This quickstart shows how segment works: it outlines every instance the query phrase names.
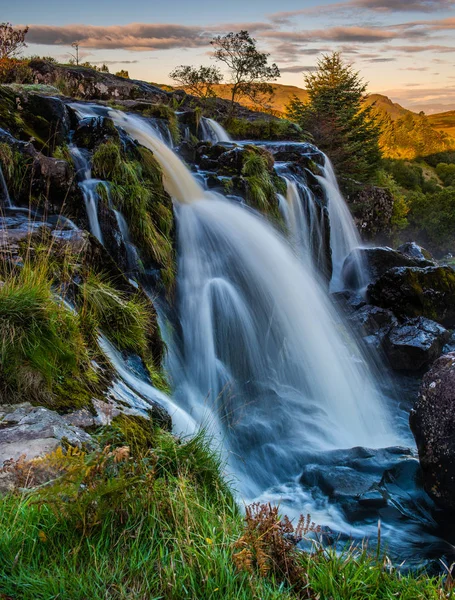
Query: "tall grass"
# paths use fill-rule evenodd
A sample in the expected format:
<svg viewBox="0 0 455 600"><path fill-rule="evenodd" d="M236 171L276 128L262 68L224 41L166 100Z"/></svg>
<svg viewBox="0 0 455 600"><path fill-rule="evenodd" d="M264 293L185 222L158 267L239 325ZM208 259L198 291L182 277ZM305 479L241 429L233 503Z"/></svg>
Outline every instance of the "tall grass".
<svg viewBox="0 0 455 600"><path fill-rule="evenodd" d="M271 507L248 510L245 522L221 475L222 466L202 433L191 440L177 440L170 434L146 425L139 445L130 442L138 439L136 421L133 435L127 423L105 430L98 439L105 448L91 454L69 449L65 456L60 450L45 459L9 467L19 484L40 485L29 492L10 494L0 500L0 593L15 600L106 600L158 599L289 600L299 598L345 600L391 600L395 598L414 600L452 598L451 581L419 575L400 576L389 564L371 557L366 550L347 549L344 553L321 549L311 554L296 551L286 533L294 528ZM40 478L45 470L54 479L45 486Z"/></svg>

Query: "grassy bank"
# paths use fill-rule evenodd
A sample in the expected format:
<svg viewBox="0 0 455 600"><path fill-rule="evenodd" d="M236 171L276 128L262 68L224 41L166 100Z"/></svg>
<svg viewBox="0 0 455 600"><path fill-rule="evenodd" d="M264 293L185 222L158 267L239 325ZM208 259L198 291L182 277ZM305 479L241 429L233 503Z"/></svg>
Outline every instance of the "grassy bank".
<svg viewBox="0 0 455 600"><path fill-rule="evenodd" d="M10 466L19 490L0 499L0 599L31 600L65 599L69 600L198 599L258 599L325 598L353 600L402 598L410 600L452 598L442 580L419 576L402 577L366 553L349 551L339 556L324 550L311 555L297 551L288 534L297 538L313 527L306 520L294 527L274 509L267 506L251 506L244 519L221 475L221 463L210 450L202 434L192 440L180 441L140 419L132 420L124 417L100 434L100 450L90 454L78 450L58 451L47 459ZM46 486L42 482L50 477L54 481Z"/></svg>

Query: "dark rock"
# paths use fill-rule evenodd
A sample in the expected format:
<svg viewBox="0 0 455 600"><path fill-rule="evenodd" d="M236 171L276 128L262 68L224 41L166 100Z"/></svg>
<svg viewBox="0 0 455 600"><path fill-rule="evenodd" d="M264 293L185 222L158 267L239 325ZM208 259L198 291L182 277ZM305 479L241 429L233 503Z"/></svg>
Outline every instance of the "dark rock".
<svg viewBox="0 0 455 600"><path fill-rule="evenodd" d="M389 310L370 305L366 305L361 308L352 314L349 318L350 323L360 330L362 335L367 336L379 333L383 336L393 327L399 323L393 313Z"/></svg>
<svg viewBox="0 0 455 600"><path fill-rule="evenodd" d="M347 288L354 289L358 289L362 282L358 282L358 271L357 266L359 263L363 266L363 270L367 272L367 279L370 283L375 281L389 270L395 267L403 267L412 266L421 267L434 266L433 262L428 260L410 256L388 247L375 247L373 248L357 248L350 253L345 260L343 267L342 274L343 280Z"/></svg>
<svg viewBox="0 0 455 600"><path fill-rule="evenodd" d="M349 290L345 290L345 291L333 293L331 296L340 307L347 312L351 313L358 310L366 305L364 298L358 294Z"/></svg>
<svg viewBox="0 0 455 600"><path fill-rule="evenodd" d="M410 267L399 267L391 269L385 273L374 283L368 287L367 296L370 302L375 305L390 309L400 318L422 316L436 321L447 327L455 326L455 273L449 266L420 268Z"/></svg>
<svg viewBox="0 0 455 600"><path fill-rule="evenodd" d="M393 327L386 336L383 343L385 353L393 369L398 370L417 371L429 366L434 360L440 356L449 334L442 326L435 322L425 318L420 317L409 320L403 324Z"/></svg>
<svg viewBox="0 0 455 600"><path fill-rule="evenodd" d="M358 471L352 468L345 466L338 466L316 465L312 464L305 467L299 480L302 486L310 488L316 487L329 497L347 496L352 497L359 496L367 491L378 481L378 477L373 474Z"/></svg>
<svg viewBox="0 0 455 600"><path fill-rule="evenodd" d="M74 143L79 147L80 147L92 150L101 143L106 141L109 139L119 140L119 135L111 118L100 116L80 120L74 132L73 139Z"/></svg>
<svg viewBox="0 0 455 600"><path fill-rule="evenodd" d="M418 399L410 415L410 426L416 441L423 475L424 486L427 492L440 507L451 510L455 510L455 353L450 353L438 359L423 379Z"/></svg>
<svg viewBox="0 0 455 600"><path fill-rule="evenodd" d="M347 197L347 201L354 215L357 226L362 234L362 238L366 240L373 240L381 236L386 239L390 233L394 199L391 193L385 189L372 186L362 186L361 189L352 193Z"/></svg>
<svg viewBox="0 0 455 600"><path fill-rule="evenodd" d="M431 253L414 242L406 242L397 248L397 251L404 255L417 260L422 261L428 260L432 262L436 265L432 256Z"/></svg>

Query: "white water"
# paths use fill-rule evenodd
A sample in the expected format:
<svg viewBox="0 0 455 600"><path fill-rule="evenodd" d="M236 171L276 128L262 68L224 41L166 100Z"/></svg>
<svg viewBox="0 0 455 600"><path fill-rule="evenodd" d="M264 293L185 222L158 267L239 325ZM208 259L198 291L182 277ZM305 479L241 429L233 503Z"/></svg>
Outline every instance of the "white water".
<svg viewBox="0 0 455 600"><path fill-rule="evenodd" d="M291 240L301 259L314 266L316 273L324 268L325 257L324 238L324 219L322 210L318 210L315 198L310 189L294 176L287 174L283 176L287 185L287 190L285 202L280 201L280 208L291 236Z"/></svg>
<svg viewBox="0 0 455 600"><path fill-rule="evenodd" d="M323 169L324 175L317 178L325 193L328 205L331 231L330 242L331 240L333 271L330 289L332 292L341 291L345 287L343 283L342 274L343 265L346 258L355 248L359 248L362 244L361 240L348 207L340 191L333 167L328 157L325 157L325 163ZM355 262L354 266L357 277L357 281L361 282L359 287L363 289L365 281L365 267L361 261L359 253L354 253L353 258Z"/></svg>
<svg viewBox="0 0 455 600"><path fill-rule="evenodd" d="M320 285L308 261L299 260L288 244L263 217L246 208L204 191L184 164L162 141L149 123L139 117L110 110L109 114L115 123L141 144L152 150L163 171L165 187L176 201L179 259L177 311L181 333L169 342L169 362L174 389L174 398L182 419L209 427L211 432L224 441L231 466L241 480L244 493L255 493L298 473L301 467L300 458L304 451L357 446L382 447L397 442L393 428L367 365ZM117 360L115 365L124 380L131 375L123 372ZM144 382L129 379L133 388Z"/></svg>
<svg viewBox="0 0 455 600"><path fill-rule="evenodd" d="M79 186L82 192L91 233L103 244L103 238L100 224L98 216L98 206L99 196L97 192L97 188L99 184L104 184L101 180L92 178L89 160L84 155L79 148L74 145L70 145L69 148L71 154L78 174L81 179Z"/></svg>
<svg viewBox="0 0 455 600"><path fill-rule="evenodd" d="M224 128L216 121L210 118L202 117L201 120L201 127L204 138L206 140L212 141L216 143L221 142L231 142L232 139Z"/></svg>
<svg viewBox="0 0 455 600"><path fill-rule="evenodd" d="M202 188L187 168L176 154L164 144L162 140L150 123L137 116L123 113L115 110L110 110L109 114L116 126L120 127L126 131L131 137L153 152L163 171L163 181L166 191L176 200L180 202L189 202L199 199L203 193Z"/></svg>

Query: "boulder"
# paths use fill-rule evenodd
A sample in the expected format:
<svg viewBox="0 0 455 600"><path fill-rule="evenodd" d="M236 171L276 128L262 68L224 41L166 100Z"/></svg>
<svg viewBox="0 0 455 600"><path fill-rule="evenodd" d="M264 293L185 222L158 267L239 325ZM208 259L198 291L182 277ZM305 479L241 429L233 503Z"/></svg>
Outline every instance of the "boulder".
<svg viewBox="0 0 455 600"><path fill-rule="evenodd" d="M349 316L349 322L357 329L358 329L362 336L368 336L378 334L382 337L387 334L390 329L398 324L398 321L392 312L389 310L370 305L365 305Z"/></svg>
<svg viewBox="0 0 455 600"><path fill-rule="evenodd" d="M348 289L358 289L362 282L358 282L358 270L357 265L361 264L367 273L367 279L369 283L374 282L378 279L390 269L397 267L403 267L412 266L419 267L436 266L433 261L403 253L388 247L375 247L373 248L357 248L350 253L345 260L342 271L343 282Z"/></svg>
<svg viewBox="0 0 455 600"><path fill-rule="evenodd" d="M93 117L80 120L77 125L73 135L73 142L79 147L85 148L92 151L98 145L110 139L119 140L119 134L111 118L103 116L98 117Z"/></svg>
<svg viewBox="0 0 455 600"><path fill-rule="evenodd" d="M455 327L455 272L450 266L421 268L413 267L398 267L390 269L375 282L368 287L367 294L369 302L375 305L392 310L400 318L423 316L436 321L446 327Z"/></svg>
<svg viewBox="0 0 455 600"><path fill-rule="evenodd" d="M410 415L410 426L416 441L423 475L424 486L427 492L440 507L451 510L455 510L455 353L450 353L438 359L433 365L430 371L424 376L419 393L418 399Z"/></svg>
<svg viewBox="0 0 455 600"><path fill-rule="evenodd" d="M63 439L72 445L79 446L86 444L91 444L92 440L91 436L79 427L67 424L64 417L55 412L43 407L34 407L28 403L18 405L4 406L0 407L0 466L7 460L16 460L23 455L29 460L48 453L57 448Z"/></svg>
<svg viewBox="0 0 455 600"><path fill-rule="evenodd" d="M386 355L393 369L399 371L418 371L427 367L442 354L443 348L449 337L447 330L437 323L426 318L418 317L407 321L390 329L383 341L383 347Z"/></svg>
<svg viewBox="0 0 455 600"><path fill-rule="evenodd" d="M352 193L347 197L347 201L354 216L357 227L362 233L362 238L366 240L374 240L381 236L386 239L390 233L394 200L393 196L388 190L374 186L362 186L361 189Z"/></svg>
<svg viewBox="0 0 455 600"><path fill-rule="evenodd" d="M431 261L435 266L436 264L430 252L425 249L414 242L406 242L397 248L397 251L406 256L415 259L419 261Z"/></svg>

